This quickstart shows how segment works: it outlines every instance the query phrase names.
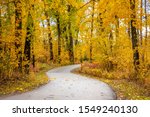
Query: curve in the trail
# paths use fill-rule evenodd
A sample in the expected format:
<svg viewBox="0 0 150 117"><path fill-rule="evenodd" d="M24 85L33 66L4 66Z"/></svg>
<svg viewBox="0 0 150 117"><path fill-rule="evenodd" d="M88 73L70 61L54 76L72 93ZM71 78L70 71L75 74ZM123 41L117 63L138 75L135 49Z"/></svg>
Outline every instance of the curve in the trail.
<svg viewBox="0 0 150 117"><path fill-rule="evenodd" d="M71 65L67 66L61 67L54 69L53 69L47 72L48 77L50 78L50 82L47 84L39 88L32 91L20 94L16 94L16 95L0 97L0 99L7 100L112 100L116 99L116 96L114 92L110 87L110 86L102 82L91 78L92 79L82 76L71 73L71 69L72 70L81 66L79 65Z"/></svg>

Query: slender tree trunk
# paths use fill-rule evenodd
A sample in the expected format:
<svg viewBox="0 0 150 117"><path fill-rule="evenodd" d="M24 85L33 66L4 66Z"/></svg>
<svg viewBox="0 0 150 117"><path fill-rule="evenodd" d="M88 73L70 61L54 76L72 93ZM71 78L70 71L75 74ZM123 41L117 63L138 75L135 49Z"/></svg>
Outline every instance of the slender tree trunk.
<svg viewBox="0 0 150 117"><path fill-rule="evenodd" d="M136 5L134 4L136 4L135 0L130 0L130 3L132 12L131 17L131 22L130 20L131 24L131 35L132 43L133 55L135 70L137 71L138 69L139 63L140 65L139 58L138 43L137 32L136 25L135 27L136 21L136 13L135 9Z"/></svg>
<svg viewBox="0 0 150 117"><path fill-rule="evenodd" d="M42 29L43 33L42 31L43 40L44 48L47 52L48 49L47 48L47 41L45 39L45 21L42 21L42 25L43 31Z"/></svg>
<svg viewBox="0 0 150 117"><path fill-rule="evenodd" d="M3 77L3 66L2 68L3 64L3 57L2 53L3 49L2 34L2 1L0 1L0 67L1 65L0 70L0 79L2 79ZM0 81L1 81L2 80L0 80Z"/></svg>
<svg viewBox="0 0 150 117"><path fill-rule="evenodd" d="M143 30L143 0L141 0L140 3L140 33L139 31L140 35L140 43L142 50L141 57L143 64L144 62L144 55L143 46L144 48L143 43L143 32L142 34Z"/></svg>
<svg viewBox="0 0 150 117"><path fill-rule="evenodd" d="M110 50L111 54L110 52L111 56L113 52L113 34L112 30L110 30L109 39L110 46Z"/></svg>
<svg viewBox="0 0 150 117"><path fill-rule="evenodd" d="M32 19L33 23L32 30L33 39L31 41L31 50L32 62L31 62L34 69L36 66L36 60L35 57L36 59L35 55L34 44L34 40L35 36L34 35L35 29L34 20L33 19L35 18L33 18L35 14L34 10L35 12L35 0L34 0L32 4L31 2L31 10L33 15L31 16L33 16Z"/></svg>
<svg viewBox="0 0 150 117"><path fill-rule="evenodd" d="M61 31L60 22L60 18L59 13L57 13L56 18L57 22L57 26L58 38L58 63L61 63L61 57L60 59L61 53Z"/></svg>
<svg viewBox="0 0 150 117"><path fill-rule="evenodd" d="M76 30L76 37L75 42L75 46L78 45L79 41L78 42L79 34L79 30L80 29Z"/></svg>
<svg viewBox="0 0 150 117"><path fill-rule="evenodd" d="M144 0L145 12L144 10L145 14L145 45L143 55L144 53L143 57L144 55L144 62L148 61L147 60L147 51L146 53L147 48L147 44L148 32L148 28L147 15L147 0Z"/></svg>
<svg viewBox="0 0 150 117"><path fill-rule="evenodd" d="M52 37L51 30L50 17L47 10L46 9L47 6L46 5L45 1L43 0L44 4L44 10L47 22L48 29L48 33L49 47L49 51L50 55L49 58L50 56L50 61L53 61L54 58L53 47L52 39L53 41Z"/></svg>
<svg viewBox="0 0 150 117"><path fill-rule="evenodd" d="M27 64L25 66L25 71L28 75L30 69L31 57L31 43L33 39L33 30L34 24L33 23L33 19L31 15L30 11L29 11L27 23L27 31L25 43L24 56L25 54L25 61L27 61Z"/></svg>
<svg viewBox="0 0 150 117"><path fill-rule="evenodd" d="M74 48L73 50L74 46L73 48L73 42L72 29L71 16L71 7L69 4L68 6L69 20L68 24L69 38L69 49L68 47L69 51L69 58L71 63L74 63Z"/></svg>
<svg viewBox="0 0 150 117"><path fill-rule="evenodd" d="M120 38L119 37L119 27L120 23L119 25L119 19L117 15L115 16L116 22L116 39Z"/></svg>
<svg viewBox="0 0 150 117"><path fill-rule="evenodd" d="M47 23L48 29L48 33L49 47L50 57L50 61L53 61L53 46L52 39L51 28L49 27L51 27L50 23L50 19L46 10L45 12Z"/></svg>
<svg viewBox="0 0 150 117"><path fill-rule="evenodd" d="M64 46L64 47L67 52L69 47L67 46L69 46L68 35L67 29L68 25L67 23L66 25L63 29L64 39L65 37L64 43L65 41Z"/></svg>
<svg viewBox="0 0 150 117"><path fill-rule="evenodd" d="M147 18L147 0L145 0L145 6L144 4L145 8L145 40L147 40L148 35L147 32L148 34L148 30L147 23L148 25Z"/></svg>
<svg viewBox="0 0 150 117"><path fill-rule="evenodd" d="M91 31L90 44L90 58L89 59L91 64L92 62L93 56L92 58L93 54L92 56L93 48L93 43L92 42L93 34L94 20L94 16L95 4L95 0L93 0L92 5L92 16L91 27Z"/></svg>
<svg viewBox="0 0 150 117"><path fill-rule="evenodd" d="M2 55L3 47L2 43L3 45L2 40L2 6L1 8L2 4L3 3L0 3L1 7L0 5L0 65L2 62L3 56ZM0 67L0 69L0 76L2 72L1 69Z"/></svg>
<svg viewBox="0 0 150 117"><path fill-rule="evenodd" d="M19 72L22 72L22 5L21 0L15 0L14 4L15 2L15 43L16 53L18 64L18 68Z"/></svg>
<svg viewBox="0 0 150 117"><path fill-rule="evenodd" d="M69 22L69 27L68 25L69 29L68 27L69 31L69 54L70 62L73 63L74 63L74 56L73 43L73 38L71 28L71 22Z"/></svg>
<svg viewBox="0 0 150 117"><path fill-rule="evenodd" d="M0 52L1 54L2 48L2 7L0 6ZM0 54L0 59L1 59L1 55ZM1 2L0 4L1 6L2 5Z"/></svg>
<svg viewBox="0 0 150 117"><path fill-rule="evenodd" d="M131 22L132 21L128 22L128 28L127 26L128 34L129 38L131 38Z"/></svg>
<svg viewBox="0 0 150 117"><path fill-rule="evenodd" d="M142 45L142 39L143 37L142 30L143 18L142 20L143 14L143 0L141 0L140 11L140 21L141 19L140 26L140 41L141 43L140 44Z"/></svg>

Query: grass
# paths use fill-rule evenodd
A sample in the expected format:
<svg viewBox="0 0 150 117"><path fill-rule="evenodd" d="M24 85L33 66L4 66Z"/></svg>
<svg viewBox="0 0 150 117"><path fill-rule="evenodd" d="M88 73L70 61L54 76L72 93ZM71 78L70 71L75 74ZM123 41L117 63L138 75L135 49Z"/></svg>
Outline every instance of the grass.
<svg viewBox="0 0 150 117"><path fill-rule="evenodd" d="M26 92L32 90L41 86L48 83L49 81L49 80L45 72L49 70L58 66L58 65L55 64L51 65L46 64L42 63L43 64L39 63L38 63L37 67L34 73L33 71L27 76L23 76L19 78L11 78L11 79L6 81L2 83L1 82L0 89L0 96L9 94L20 93Z"/></svg>
<svg viewBox="0 0 150 117"><path fill-rule="evenodd" d="M94 75L97 73L92 73L95 71L89 68L90 69L84 69L84 66L81 71L81 69L76 69L72 72L79 74L92 78L97 79L106 83L110 85L116 93L118 101L119 100L150 100L150 98L149 89L148 89L145 87L144 87L140 84L139 83L132 80L132 81L128 79L120 79L113 77L115 78L111 78L107 77L108 78L101 76L101 77L97 75L98 76ZM97 69L96 71L98 71Z"/></svg>

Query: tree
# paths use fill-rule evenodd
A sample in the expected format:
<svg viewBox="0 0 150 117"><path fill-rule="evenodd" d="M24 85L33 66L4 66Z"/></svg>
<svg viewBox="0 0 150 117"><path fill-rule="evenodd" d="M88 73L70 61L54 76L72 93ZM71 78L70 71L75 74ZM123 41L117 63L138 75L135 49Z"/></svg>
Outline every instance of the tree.
<svg viewBox="0 0 150 117"><path fill-rule="evenodd" d="M2 3L0 3L0 54L2 50ZM1 59L1 53L0 55L0 61Z"/></svg>
<svg viewBox="0 0 150 117"><path fill-rule="evenodd" d="M49 51L50 55L49 58L50 56L50 61L53 61L54 57L52 56L54 56L53 51L53 44L52 42L53 38L52 40L51 28L50 19L50 15L48 11L49 10L51 9L48 9L45 1L43 0L44 4L44 11L46 18L48 30L48 34L49 46Z"/></svg>
<svg viewBox="0 0 150 117"><path fill-rule="evenodd" d="M144 0L144 5L145 11L144 9L145 15L145 46L143 54L144 54L143 57L144 62L147 62L147 52L146 52L148 41L147 43L148 33L148 21L147 8L147 0Z"/></svg>
<svg viewBox="0 0 150 117"><path fill-rule="evenodd" d="M22 72L22 4L21 0L16 0L14 1L15 7L15 42L16 52L18 68L19 71Z"/></svg>
<svg viewBox="0 0 150 117"><path fill-rule="evenodd" d="M92 64L92 55L93 47L92 42L93 34L94 20L94 16L95 4L95 0L93 0L92 5L92 9L91 22L91 30L90 43L90 58L89 59Z"/></svg>
<svg viewBox="0 0 150 117"><path fill-rule="evenodd" d="M72 6L70 5L68 5L68 9L69 19L68 24L69 38L69 49L68 47L69 51L69 59L71 63L74 63L74 52L73 47L74 49L73 45L74 45L73 41L72 30L72 25L71 18Z"/></svg>
<svg viewBox="0 0 150 117"><path fill-rule="evenodd" d="M139 67L140 61L139 63L139 58L138 43L137 33L136 24L136 11L135 6L136 8L136 4L135 0L130 0L130 3L131 7L130 7L132 12L131 17L131 22L130 20L131 28L131 38L132 42L133 56L134 64L136 72L137 71Z"/></svg>
<svg viewBox="0 0 150 117"><path fill-rule="evenodd" d="M147 24L148 26L147 17L147 0L144 0L145 13L145 35L146 41L148 36L147 33L148 35L148 29Z"/></svg>
<svg viewBox="0 0 150 117"><path fill-rule="evenodd" d="M31 61L31 51L33 44L33 37L34 25L32 15L32 13L31 13L34 8L34 4L31 4L29 10L28 16L26 17L28 17L27 20L27 30L26 28L27 31L25 43L24 54L25 58L25 62L26 60L27 62L25 66L25 71L28 75L29 74Z"/></svg>
<svg viewBox="0 0 150 117"><path fill-rule="evenodd" d="M58 11L56 14L56 17L57 26L58 40L58 63L61 63L61 57L60 59L61 53L61 33L60 20L60 16Z"/></svg>
<svg viewBox="0 0 150 117"><path fill-rule="evenodd" d="M2 49L3 51L2 44L2 3L0 1L0 66L3 66L1 65L2 61ZM1 79L2 70L0 67L0 77Z"/></svg>
<svg viewBox="0 0 150 117"><path fill-rule="evenodd" d="M140 7L140 21L141 19L140 26L140 36L141 46L142 44L142 40L143 36L142 31L143 24L142 26L143 20L143 0L141 0Z"/></svg>

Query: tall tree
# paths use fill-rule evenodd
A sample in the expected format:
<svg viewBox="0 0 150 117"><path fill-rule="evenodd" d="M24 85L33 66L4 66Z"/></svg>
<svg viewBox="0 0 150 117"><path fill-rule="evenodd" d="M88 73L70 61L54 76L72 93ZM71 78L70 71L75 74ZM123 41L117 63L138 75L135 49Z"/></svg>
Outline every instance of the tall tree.
<svg viewBox="0 0 150 117"><path fill-rule="evenodd" d="M120 26L119 18L116 14L115 16L115 20L116 22L115 23L116 27L115 25L116 29L116 37L118 40L119 34L119 24Z"/></svg>
<svg viewBox="0 0 150 117"><path fill-rule="evenodd" d="M143 57L144 55L143 59L146 63L147 59L147 51L146 53L147 48L147 44L148 32L148 21L147 8L147 0L144 0L144 5L145 11L144 9L145 15L145 46L143 54L144 54Z"/></svg>
<svg viewBox="0 0 150 117"><path fill-rule="evenodd" d="M0 1L0 54L2 50L2 3ZM1 59L1 54L0 57Z"/></svg>
<svg viewBox="0 0 150 117"><path fill-rule="evenodd" d="M54 57L52 56L54 56L53 51L53 46L52 39L53 41L52 36L52 34L50 20L50 15L48 11L50 9L47 9L47 5L45 1L43 0L44 4L44 10L46 18L48 30L48 34L49 46L49 51L50 55L49 58L50 56L50 61L53 61Z"/></svg>
<svg viewBox="0 0 150 117"><path fill-rule="evenodd" d="M133 56L134 63L135 69L137 72L140 62L139 63L139 58L138 43L137 33L136 22L136 4L135 0L130 0L130 7L132 12L131 17L131 22L130 20L131 26L131 38L132 42Z"/></svg>
<svg viewBox="0 0 150 117"><path fill-rule="evenodd" d="M89 59L92 64L92 58L93 60L92 56L93 48L92 40L93 36L93 32L94 28L93 30L94 26L94 16L95 4L95 0L93 0L92 3L92 9L91 22L91 29L90 42L90 58Z"/></svg>
<svg viewBox="0 0 150 117"><path fill-rule="evenodd" d="M61 57L60 59L61 53L61 33L60 20L60 15L58 11L56 14L57 27L58 39L58 63L61 63Z"/></svg>
<svg viewBox="0 0 150 117"><path fill-rule="evenodd" d="M3 51L2 42L2 3L0 1L0 63L2 63L2 49ZM0 68L0 75L2 71L1 70Z"/></svg>
<svg viewBox="0 0 150 117"><path fill-rule="evenodd" d="M141 0L140 5L140 21L141 19L140 26L140 36L141 46L142 44L142 40L143 36L142 31L143 24L142 26L143 20L143 0Z"/></svg>
<svg viewBox="0 0 150 117"><path fill-rule="evenodd" d="M15 7L15 41L16 53L18 64L17 62L18 66L18 69L21 73L22 71L22 4L21 0L16 0L14 1Z"/></svg>
<svg viewBox="0 0 150 117"><path fill-rule="evenodd" d="M72 6L70 5L68 5L68 9L69 19L68 25L69 37L69 49L68 47L69 51L69 58L71 63L74 63L74 49L73 45L74 45L72 31L72 25L71 18Z"/></svg>
<svg viewBox="0 0 150 117"><path fill-rule="evenodd" d="M33 46L33 35L34 27L33 18L31 13L33 9L34 5L32 4L30 7L27 20L27 30L26 28L27 31L25 43L24 53L25 59L27 62L26 66L25 64L25 69L26 73L29 73L31 61L31 51L32 47L30 46Z"/></svg>
<svg viewBox="0 0 150 117"><path fill-rule="evenodd" d="M148 34L148 28L147 23L148 25L147 18L147 0L144 0L145 12L145 40L147 40Z"/></svg>

